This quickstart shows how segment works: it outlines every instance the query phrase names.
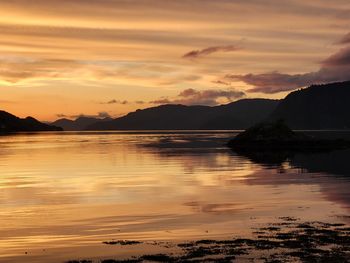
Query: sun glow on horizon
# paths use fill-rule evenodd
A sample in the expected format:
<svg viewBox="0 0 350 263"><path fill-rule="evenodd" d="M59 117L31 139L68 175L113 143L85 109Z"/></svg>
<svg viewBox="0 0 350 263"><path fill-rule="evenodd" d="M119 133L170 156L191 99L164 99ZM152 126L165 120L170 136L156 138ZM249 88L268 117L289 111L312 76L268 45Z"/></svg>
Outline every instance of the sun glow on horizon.
<svg viewBox="0 0 350 263"><path fill-rule="evenodd" d="M329 80L343 79L342 75L335 73L334 66L322 64L330 55L341 53L341 46L334 44L349 32L349 17L344 15L350 8L349 3L339 0L331 3L321 0L309 3L300 0L281 3L275 0L268 0L268 5L257 2L192 0L188 1L151 1L91 0L82 2L77 0L65 1L54 0L50 1L7 1L0 2L0 28L2 35L0 42L0 59L1 63L0 78L0 108L22 117L31 115L42 120L55 120L59 115L74 116L81 114L96 115L100 112L105 112L112 116L119 116L136 109L154 106L163 101L178 103L213 105L248 98L262 97L271 98L282 98L291 91L318 80L318 72L326 72ZM190 89L197 91L185 97L181 94ZM311 79L309 73L315 73ZM348 68L337 70L342 72Z"/></svg>

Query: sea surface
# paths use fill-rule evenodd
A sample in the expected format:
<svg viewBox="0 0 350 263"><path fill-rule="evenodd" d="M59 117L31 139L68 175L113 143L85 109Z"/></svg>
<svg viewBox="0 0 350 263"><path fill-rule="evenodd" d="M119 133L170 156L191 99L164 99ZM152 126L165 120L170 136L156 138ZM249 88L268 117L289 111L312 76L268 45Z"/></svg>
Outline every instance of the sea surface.
<svg viewBox="0 0 350 263"><path fill-rule="evenodd" d="M110 240L165 241L226 238L234 236L249 236L253 228L286 217L297 218L304 221L341 222L350 223L350 150L339 150L331 152L292 154L284 152L272 154L264 153L235 153L225 146L226 142L238 133L234 131L193 131L189 132L169 131L157 132L146 131L142 132L86 132L28 133L0 136L0 262L64 262L71 259L121 258L158 249L152 246L138 248L126 247L121 249L101 243Z"/></svg>

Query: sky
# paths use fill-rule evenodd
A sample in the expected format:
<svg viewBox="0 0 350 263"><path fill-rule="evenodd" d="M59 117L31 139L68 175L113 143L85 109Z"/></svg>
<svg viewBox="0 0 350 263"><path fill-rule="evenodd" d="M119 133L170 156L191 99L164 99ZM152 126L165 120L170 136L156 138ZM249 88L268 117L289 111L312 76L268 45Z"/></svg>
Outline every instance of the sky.
<svg viewBox="0 0 350 263"><path fill-rule="evenodd" d="M81 115L104 117L108 116L117 117L135 110L170 103L179 103L189 105L217 105L245 98L282 98L292 91L316 83L325 83L350 79L350 1L346 0L283 0L88 0L0 0L0 108L21 117L32 116L41 120L50 121L60 118L74 118Z"/></svg>

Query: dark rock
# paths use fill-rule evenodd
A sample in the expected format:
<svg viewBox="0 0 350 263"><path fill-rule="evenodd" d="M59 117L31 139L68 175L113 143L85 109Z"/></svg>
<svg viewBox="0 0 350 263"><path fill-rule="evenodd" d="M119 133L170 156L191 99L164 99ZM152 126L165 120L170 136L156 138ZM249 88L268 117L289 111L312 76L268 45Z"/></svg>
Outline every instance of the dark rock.
<svg viewBox="0 0 350 263"><path fill-rule="evenodd" d="M341 149L350 147L350 142L348 141L339 139L335 140L317 139L308 136L300 132L296 132L290 129L283 121L279 120L279 121L268 123L262 123L254 126L241 133L229 142L227 146L239 151L249 151L253 150L268 151L316 151Z"/></svg>

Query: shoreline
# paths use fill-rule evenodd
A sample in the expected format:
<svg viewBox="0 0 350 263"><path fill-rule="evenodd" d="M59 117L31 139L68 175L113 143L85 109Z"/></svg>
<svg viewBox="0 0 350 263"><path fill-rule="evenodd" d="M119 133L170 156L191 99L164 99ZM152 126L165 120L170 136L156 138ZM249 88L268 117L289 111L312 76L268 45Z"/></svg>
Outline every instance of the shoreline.
<svg viewBox="0 0 350 263"><path fill-rule="evenodd" d="M234 237L231 239L203 239L178 243L170 242L150 242L119 240L104 241L104 245L113 246L117 249L124 249L133 246L152 245L168 252L150 253L128 257L102 259L72 259L64 263L95 263L148 262L233 262L237 261L240 262L294 262L297 260L311 262L348 262L350 259L350 225L343 223L328 223L316 221L300 221L300 219L292 217L279 217L280 222L270 223L264 226L257 228L252 228L252 237Z"/></svg>

